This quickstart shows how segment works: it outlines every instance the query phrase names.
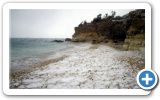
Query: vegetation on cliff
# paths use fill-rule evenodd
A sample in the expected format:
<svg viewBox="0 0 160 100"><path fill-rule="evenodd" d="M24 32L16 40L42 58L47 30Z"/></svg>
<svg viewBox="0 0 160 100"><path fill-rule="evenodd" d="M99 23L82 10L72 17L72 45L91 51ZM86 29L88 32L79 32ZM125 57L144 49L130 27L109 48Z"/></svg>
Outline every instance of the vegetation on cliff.
<svg viewBox="0 0 160 100"><path fill-rule="evenodd" d="M102 14L100 14L90 22L89 23L85 21L79 24L78 27L75 27L75 33L73 34L72 41L75 42L82 42L89 41L93 43L99 43L103 42L108 43L106 42L118 43L122 43L124 48L127 50L130 49L136 49L140 47L144 47L145 28L145 10L143 9L140 9L129 12L128 14L121 16L116 16L116 12L114 11L110 12L113 14L109 15L107 14L103 17L102 18Z"/></svg>

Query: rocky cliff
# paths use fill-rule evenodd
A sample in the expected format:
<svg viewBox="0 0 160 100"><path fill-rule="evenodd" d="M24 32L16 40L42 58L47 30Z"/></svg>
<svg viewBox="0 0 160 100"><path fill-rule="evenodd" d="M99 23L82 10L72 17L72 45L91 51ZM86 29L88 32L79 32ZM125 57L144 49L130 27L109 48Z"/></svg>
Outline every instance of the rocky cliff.
<svg viewBox="0 0 160 100"><path fill-rule="evenodd" d="M89 23L88 23L85 21L81 23L76 27L75 28L75 33L73 34L72 41L75 42L86 42L86 41L94 43L99 43L103 42L108 43L106 42L118 43L122 43L124 48L127 50L130 49L136 49L140 47L144 47L145 28L145 10L141 9L140 9L129 12L128 14L127 14L123 16L115 16L116 14L117 13L113 11L111 15L106 14L104 18L100 17L103 16L100 14Z"/></svg>

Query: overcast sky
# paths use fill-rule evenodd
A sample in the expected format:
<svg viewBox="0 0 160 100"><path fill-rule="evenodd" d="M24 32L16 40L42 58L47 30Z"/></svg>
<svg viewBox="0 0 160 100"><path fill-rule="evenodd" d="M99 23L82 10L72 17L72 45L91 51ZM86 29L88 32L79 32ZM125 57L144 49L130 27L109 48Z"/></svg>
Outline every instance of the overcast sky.
<svg viewBox="0 0 160 100"><path fill-rule="evenodd" d="M107 10L84 10L67 10L61 9L55 10L57 9L51 10L26 10L24 9L20 10L16 10L12 9L11 11L10 9L10 31L11 37L24 38L64 38L68 37L71 38L74 33L74 27L78 26L81 22L85 20L88 22L89 22L100 13L102 14L102 16L106 14L107 12L110 16L111 12L112 11L116 11L116 15L120 15L121 16L127 13L132 10L126 9L127 10L122 9L114 10L115 9Z"/></svg>

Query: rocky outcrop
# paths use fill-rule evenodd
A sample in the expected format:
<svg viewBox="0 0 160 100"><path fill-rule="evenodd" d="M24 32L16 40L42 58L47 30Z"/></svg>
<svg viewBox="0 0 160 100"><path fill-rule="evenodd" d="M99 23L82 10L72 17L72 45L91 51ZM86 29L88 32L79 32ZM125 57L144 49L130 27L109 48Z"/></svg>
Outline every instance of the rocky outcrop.
<svg viewBox="0 0 160 100"><path fill-rule="evenodd" d="M65 41L62 40L54 40L50 42L60 42L60 43Z"/></svg>
<svg viewBox="0 0 160 100"><path fill-rule="evenodd" d="M73 39L70 38L66 38L65 41L71 41Z"/></svg>
<svg viewBox="0 0 160 100"><path fill-rule="evenodd" d="M128 18L127 22L128 21L127 23L129 27L128 26L126 37L124 42L123 47L125 50L133 50L137 49L136 50L141 47L144 47L145 45L145 11L143 10L138 10L130 12L127 16Z"/></svg>
<svg viewBox="0 0 160 100"><path fill-rule="evenodd" d="M139 48L144 46L145 27L145 10L141 9L137 10L134 10L123 16L115 16L116 12L112 12L112 15L110 15L106 14L102 19L101 14L100 14L89 23L88 23L85 21L81 23L76 27L75 28L75 32L72 37L72 41L75 42L86 42L99 43L103 42L108 43L106 42L119 43L123 43L123 46L126 50L131 49Z"/></svg>

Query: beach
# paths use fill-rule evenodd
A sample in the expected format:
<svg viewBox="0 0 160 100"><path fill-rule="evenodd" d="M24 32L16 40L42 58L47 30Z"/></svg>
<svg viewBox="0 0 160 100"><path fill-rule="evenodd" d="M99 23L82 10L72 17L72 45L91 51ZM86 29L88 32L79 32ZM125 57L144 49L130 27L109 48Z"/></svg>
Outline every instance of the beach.
<svg viewBox="0 0 160 100"><path fill-rule="evenodd" d="M19 71L19 72L10 75L10 88L17 89L138 89L139 87L136 82L136 76L139 71L144 67L144 47L140 50L136 50L132 51L132 50L125 51L116 49L111 47L106 44L100 44L80 43L76 43L78 44L74 44L74 47L54 53L53 55L51 54L44 59L40 62L32 65L33 66L28 69Z"/></svg>

